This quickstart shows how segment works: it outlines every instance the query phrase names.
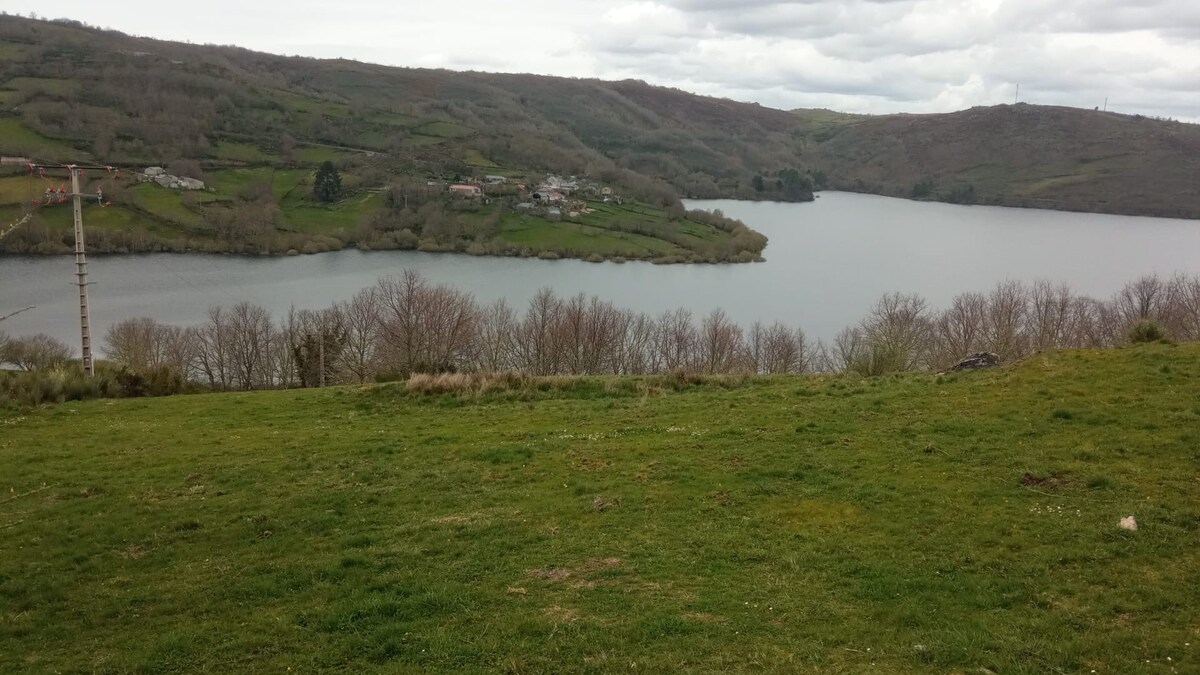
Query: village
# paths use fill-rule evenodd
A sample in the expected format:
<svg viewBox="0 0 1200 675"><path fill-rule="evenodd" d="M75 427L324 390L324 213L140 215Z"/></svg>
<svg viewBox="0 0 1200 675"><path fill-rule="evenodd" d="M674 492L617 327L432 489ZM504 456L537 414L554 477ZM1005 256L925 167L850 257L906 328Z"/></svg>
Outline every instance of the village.
<svg viewBox="0 0 1200 675"><path fill-rule="evenodd" d="M488 200L496 198L512 198L512 208L519 213L542 217L552 221L577 218L594 211L588 207L588 201L621 204L623 199L612 188L593 181L573 176L565 178L550 173L542 182L532 185L526 182L515 182L502 175L488 175L448 185L447 192L454 198L472 200Z"/></svg>

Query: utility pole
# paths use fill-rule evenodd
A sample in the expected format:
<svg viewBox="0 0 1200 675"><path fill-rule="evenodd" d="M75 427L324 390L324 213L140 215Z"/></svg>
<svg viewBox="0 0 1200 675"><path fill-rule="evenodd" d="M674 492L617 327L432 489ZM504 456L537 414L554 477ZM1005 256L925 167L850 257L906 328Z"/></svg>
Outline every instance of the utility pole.
<svg viewBox="0 0 1200 675"><path fill-rule="evenodd" d="M69 195L73 201L73 220L74 228L76 280L75 284L78 288L82 362L84 372L89 377L94 375L94 365L90 327L90 318L87 288L87 272L86 251L82 215L82 197L103 199L100 193L86 195L81 193L80 177L83 170L102 170L113 174L115 170L110 166L82 166L74 164L43 165L30 163L28 167L31 172L45 177L45 170L68 170L71 178L71 193L60 191L56 193L60 198L60 204ZM48 189L47 193L48 205L51 193ZM21 223L29 221L28 215Z"/></svg>
<svg viewBox="0 0 1200 675"><path fill-rule="evenodd" d="M94 367L91 346L90 321L87 288L87 268L82 213L82 208L79 178L80 168L74 165L69 165L73 203L76 277L79 294L82 363L85 374L90 377L94 375Z"/></svg>

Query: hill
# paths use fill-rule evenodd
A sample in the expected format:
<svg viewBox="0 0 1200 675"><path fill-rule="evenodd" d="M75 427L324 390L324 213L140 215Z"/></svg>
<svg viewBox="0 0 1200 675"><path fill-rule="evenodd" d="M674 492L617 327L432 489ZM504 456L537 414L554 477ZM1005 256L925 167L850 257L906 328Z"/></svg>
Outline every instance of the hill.
<svg viewBox="0 0 1200 675"><path fill-rule="evenodd" d="M139 38L69 22L48 22L5 16L0 17L0 154L140 167L153 165L206 181L213 190L192 196L126 179L106 191L114 208L86 219L98 230L97 250L217 250L253 253L312 252L347 246L471 251L484 254L643 258L664 261L741 261L758 259L766 240L737 223L713 223L684 214L678 196L809 201L814 189L831 188L946 201L1199 218L1200 126L1102 112L1026 105L982 108L942 115L851 116L826 110L787 111L686 93L643 83L387 67L348 61L275 56L232 47L191 45ZM448 203L433 216L410 209L413 186L500 177L514 184L540 185L550 174L581 177L622 197L635 213L608 209L593 191L567 213L600 212L594 218L543 218L509 209L462 212ZM68 249L67 214L49 211L32 229L0 242L0 251L56 252ZM39 189L12 167L0 186L0 219L12 219ZM345 176L343 195L335 203L315 203L310 197L312 173L322 161L333 161ZM514 190L496 196L510 207L527 194ZM431 218L444 226L422 229Z"/></svg>
<svg viewBox="0 0 1200 675"><path fill-rule="evenodd" d="M939 377L620 378L540 380L528 388L464 398L407 393L402 385L73 403L0 416L0 529L0 671L301 672L307 671L648 672L1188 672L1196 669L1200 563L1194 551L1200 520L1195 484L1200 418L1200 344L1042 354L1004 369ZM1137 516L1137 532L1117 529L1120 517Z"/></svg>
<svg viewBox="0 0 1200 675"><path fill-rule="evenodd" d="M1194 177L1200 174L1200 125L1166 122L1143 117L1059 107L1019 104L978 108L947 114L866 116L841 115L827 111L795 111L806 127L809 164L827 173L832 188L921 199L1111 213L1200 218L1200 189Z"/></svg>

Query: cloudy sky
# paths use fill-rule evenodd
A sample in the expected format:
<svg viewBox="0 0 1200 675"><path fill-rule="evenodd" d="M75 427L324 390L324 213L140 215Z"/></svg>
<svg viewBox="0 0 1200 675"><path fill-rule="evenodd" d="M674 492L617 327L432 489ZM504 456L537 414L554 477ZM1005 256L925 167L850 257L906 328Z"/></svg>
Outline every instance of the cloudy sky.
<svg viewBox="0 0 1200 675"><path fill-rule="evenodd" d="M559 0L555 2L380 0L206 0L196 3L136 0L109 2L63 0L53 3L4 0L7 12L71 18L139 35L201 43L233 44L276 53L349 58L385 64L623 79L629 78L781 108L824 107L853 112L938 112L1012 101L1019 82L1022 101L1087 107L1107 105L1113 110L1200 121L1200 0L796 0L788 2L741 0Z"/></svg>

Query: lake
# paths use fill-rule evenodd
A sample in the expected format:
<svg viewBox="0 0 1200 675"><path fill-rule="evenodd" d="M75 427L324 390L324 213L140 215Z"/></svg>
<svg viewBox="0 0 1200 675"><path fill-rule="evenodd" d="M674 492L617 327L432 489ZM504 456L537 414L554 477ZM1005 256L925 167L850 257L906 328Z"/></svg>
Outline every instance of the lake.
<svg viewBox="0 0 1200 675"><path fill-rule="evenodd" d="M1098 297L1108 297L1128 281L1142 274L1200 273L1200 221L1175 220L929 203L847 193L823 192L814 204L757 203L722 200L689 202L691 208L720 209L770 237L765 263L732 265L593 264L571 260L550 261L411 252L362 252L355 250L287 258L154 254L90 257L92 331L97 345L112 322L136 316L150 316L167 323L199 323L210 305L252 301L281 316L290 307L317 308L346 299L381 276L412 267L434 281L452 283L486 301L504 298L521 307L539 288L549 286L561 294L594 293L623 307L652 312L683 306L702 314L720 306L739 322L781 320L804 329L811 337L827 339L862 317L882 294L895 291L919 293L939 308L961 291L986 291L998 281L1051 279ZM33 304L36 308L0 324L10 334L46 332L74 346L79 343L72 257L0 257L0 315Z"/></svg>

